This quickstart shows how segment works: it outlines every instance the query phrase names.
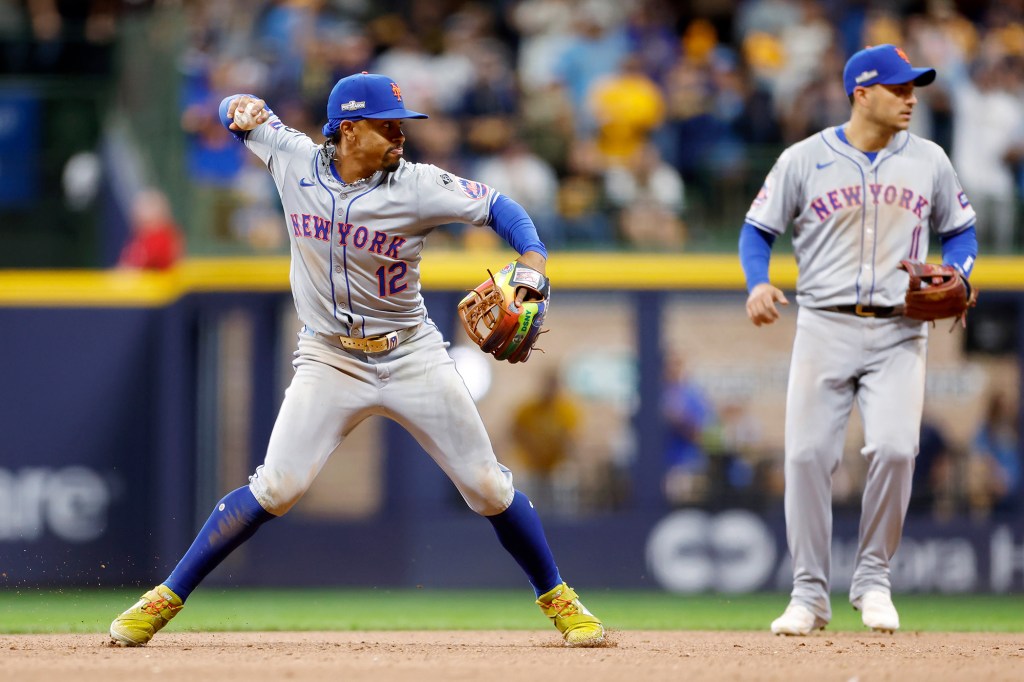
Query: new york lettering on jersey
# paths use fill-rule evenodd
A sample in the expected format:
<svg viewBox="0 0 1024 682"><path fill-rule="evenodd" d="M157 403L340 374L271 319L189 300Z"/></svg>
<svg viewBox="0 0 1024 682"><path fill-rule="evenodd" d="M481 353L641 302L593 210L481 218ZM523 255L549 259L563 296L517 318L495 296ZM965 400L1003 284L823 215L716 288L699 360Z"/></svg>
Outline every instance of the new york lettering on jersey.
<svg viewBox="0 0 1024 682"><path fill-rule="evenodd" d="M929 201L915 190L905 187L899 187L892 184L870 183L866 185L870 202L876 206L883 203L890 206L895 205L913 213L917 218L923 220L927 217L923 211L929 205ZM827 191L811 200L810 207L823 222L835 212L848 208L861 208L863 204L864 185L852 185Z"/></svg>
<svg viewBox="0 0 1024 682"><path fill-rule="evenodd" d="M372 230L365 226L355 226L350 223L337 223L338 238L336 244L342 246L350 246L395 259L402 259L401 248L408 239L398 236L389 236L387 232L379 230ZM334 225L330 219L315 215L305 214L300 215L293 213L289 216L294 237L309 238L325 242L329 241Z"/></svg>

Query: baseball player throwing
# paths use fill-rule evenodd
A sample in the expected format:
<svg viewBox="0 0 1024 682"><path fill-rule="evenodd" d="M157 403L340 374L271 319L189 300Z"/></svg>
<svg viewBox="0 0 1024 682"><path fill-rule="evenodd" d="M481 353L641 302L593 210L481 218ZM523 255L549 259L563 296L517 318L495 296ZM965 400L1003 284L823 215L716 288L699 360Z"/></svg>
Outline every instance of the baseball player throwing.
<svg viewBox="0 0 1024 682"><path fill-rule="evenodd" d="M914 68L900 48L882 44L856 52L844 66L844 86L853 106L850 120L791 146L781 154L748 212L738 246L748 286L747 315L756 326L775 322L787 297L769 281L768 268L772 244L792 221L794 250L799 272L796 300L800 303L787 392L785 435L785 515L795 583L787 610L770 625L775 634L805 635L828 624L830 617L831 476L840 463L850 411L856 402L864 423L864 455L868 465L862 505L858 550L849 598L867 628L894 633L899 627L899 617L890 596L890 562L900 542L910 491L924 401L927 324L903 314L909 275L900 268L901 260L924 261L932 231L939 237L943 262L955 268L965 287L977 254L974 213L942 148L907 131L916 102L915 87L928 85L936 77L933 68Z"/></svg>
<svg viewBox="0 0 1024 682"><path fill-rule="evenodd" d="M419 266L425 239L436 226L454 222L489 225L520 254L519 262L543 275L547 253L530 218L518 204L483 184L463 179L432 165L410 163L403 158L403 119L427 117L406 108L399 86L387 76L363 73L340 79L329 95L323 145L286 126L262 100L250 95L231 95L220 105L223 124L268 166L280 194L291 251L290 280L298 316L304 325L299 333L294 376L273 429L265 459L245 485L224 497L170 576L112 622L109 633L115 643L128 646L145 645L178 611L203 578L264 523L286 513L305 493L329 456L353 428L370 415L390 417L408 430L454 483L471 509L490 520L503 547L516 559L536 591L537 603L571 646L595 646L605 639L601 621L584 608L574 590L562 580L532 502L513 488L512 473L497 461L475 404L446 350L447 344L427 314L421 293ZM516 290L519 303L528 291Z"/></svg>

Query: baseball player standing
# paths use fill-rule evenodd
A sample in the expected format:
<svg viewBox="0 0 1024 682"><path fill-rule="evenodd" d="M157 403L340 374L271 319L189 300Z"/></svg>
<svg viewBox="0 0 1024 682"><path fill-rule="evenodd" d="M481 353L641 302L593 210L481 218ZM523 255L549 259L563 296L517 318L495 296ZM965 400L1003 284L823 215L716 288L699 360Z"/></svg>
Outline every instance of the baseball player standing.
<svg viewBox="0 0 1024 682"><path fill-rule="evenodd" d="M797 297L799 308L787 393L785 433L785 518L795 581L787 610L770 625L775 634L806 635L830 622L831 476L840 463L850 412L855 402L863 419L867 476L863 493L858 550L849 598L867 628L894 633L899 627L899 617L890 596L890 562L900 542L909 497L924 402L927 324L902 315L909 275L898 267L901 260L925 260L931 231L939 237L943 262L956 268L966 284L977 254L975 215L942 148L907 131L916 101L915 86L926 86L936 78L934 68L914 68L902 50L892 45L879 45L856 52L845 65L843 78L852 106L850 121L792 145L781 154L747 214L738 245L748 287L747 314L756 327L779 319L778 304L789 304L783 292L768 281L771 246L791 221L798 272Z"/></svg>
<svg viewBox="0 0 1024 682"><path fill-rule="evenodd" d="M604 640L603 623L582 606L575 591L562 580L532 502L513 488L512 473L498 462L472 397L446 351L447 344L427 314L420 290L419 266L425 239L436 226L454 222L489 225L520 254L519 262L543 276L547 253L528 214L518 204L485 185L460 178L434 166L407 162L403 157L403 119L427 117L406 108L399 86L386 76L364 72L341 79L329 95L323 145L284 124L262 100L250 95L229 96L220 104L223 125L267 164L280 194L291 246L290 282L298 315L303 324L294 361L295 373L274 426L265 458L246 485L224 496L169 577L111 623L110 635L117 645L142 646L176 614L202 579L264 523L286 513L304 494L328 458L353 428L372 414L391 418L410 431L457 487L469 507L491 521L500 542L522 568L536 591L537 603L571 646L596 646ZM528 290L520 287L516 297L521 304Z"/></svg>

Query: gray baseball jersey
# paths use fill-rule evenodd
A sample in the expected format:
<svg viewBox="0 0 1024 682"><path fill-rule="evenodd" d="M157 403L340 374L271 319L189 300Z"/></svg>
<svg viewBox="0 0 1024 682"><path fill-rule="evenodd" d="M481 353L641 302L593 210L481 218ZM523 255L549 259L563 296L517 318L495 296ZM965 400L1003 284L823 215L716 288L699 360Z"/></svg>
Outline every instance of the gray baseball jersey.
<svg viewBox="0 0 1024 682"><path fill-rule="evenodd" d="M952 235L974 224L975 217L946 155L938 145L907 132L899 132L873 160L841 139L833 127L788 148L776 162L745 218L751 224L779 236L791 221L798 270L797 299L800 303L787 392L785 436L785 509L794 580L792 600L809 608L822 622L830 621L831 478L841 461L849 416L855 402L865 423L863 455L868 463L863 499L858 553L849 595L856 606L867 591L890 591L889 566L900 540L909 499L924 399L927 330L925 324L899 316L865 317L826 309L836 306L896 306L902 304L909 276L898 267L900 259L926 260L930 233Z"/></svg>
<svg viewBox="0 0 1024 682"><path fill-rule="evenodd" d="M485 225L497 193L484 184L460 178L431 165L402 162L394 173L380 172L352 184L341 183L330 170L334 147L324 147L273 117L247 134L244 144L266 162L279 190L291 245L291 285L302 329L294 363L296 370L275 423L265 459L250 479L250 488L263 507L274 514L283 514L303 495L329 457L353 428L372 414L394 419L409 431L452 480L470 507L482 515L496 515L509 506L514 496L511 472L498 462L472 397L446 351L447 343L427 316L420 288L420 259L426 236L438 225L457 222ZM336 336L371 337L396 331L402 332L387 352L371 353L346 350Z"/></svg>
<svg viewBox="0 0 1024 682"><path fill-rule="evenodd" d="M487 185L460 178L431 165L402 162L394 173L379 171L370 177L351 184L342 183L330 172L333 150L314 143L307 135L286 126L274 115L268 121L248 133L244 143L268 165L280 194L291 247L290 281L299 318L309 329L354 337L373 336L413 326L425 320L419 268L425 237L438 225L455 222L484 225L498 193Z"/></svg>
<svg viewBox="0 0 1024 682"><path fill-rule="evenodd" d="M778 159L746 216L748 223L780 236L792 219L794 248L799 272L797 300L801 306L820 307L853 304L884 306L902 304L909 276L897 267L901 259L924 260L928 252L930 231L940 235L954 234L974 223L976 214L966 198L948 157L937 144L908 132L897 133L886 148L878 153L873 162L838 137L837 128L829 128L787 149Z"/></svg>

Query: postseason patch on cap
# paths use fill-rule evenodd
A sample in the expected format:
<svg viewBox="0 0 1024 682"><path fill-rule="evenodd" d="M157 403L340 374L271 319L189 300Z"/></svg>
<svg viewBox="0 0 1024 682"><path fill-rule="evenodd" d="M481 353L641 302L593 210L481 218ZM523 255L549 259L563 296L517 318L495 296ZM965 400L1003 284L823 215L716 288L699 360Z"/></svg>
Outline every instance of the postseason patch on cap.
<svg viewBox="0 0 1024 682"><path fill-rule="evenodd" d="M351 100L342 104L340 108L343 111L355 111L366 107L366 101L359 101Z"/></svg>
<svg viewBox="0 0 1024 682"><path fill-rule="evenodd" d="M860 84L866 81L878 76L878 70L871 70L863 72L857 76L854 79L857 84Z"/></svg>

